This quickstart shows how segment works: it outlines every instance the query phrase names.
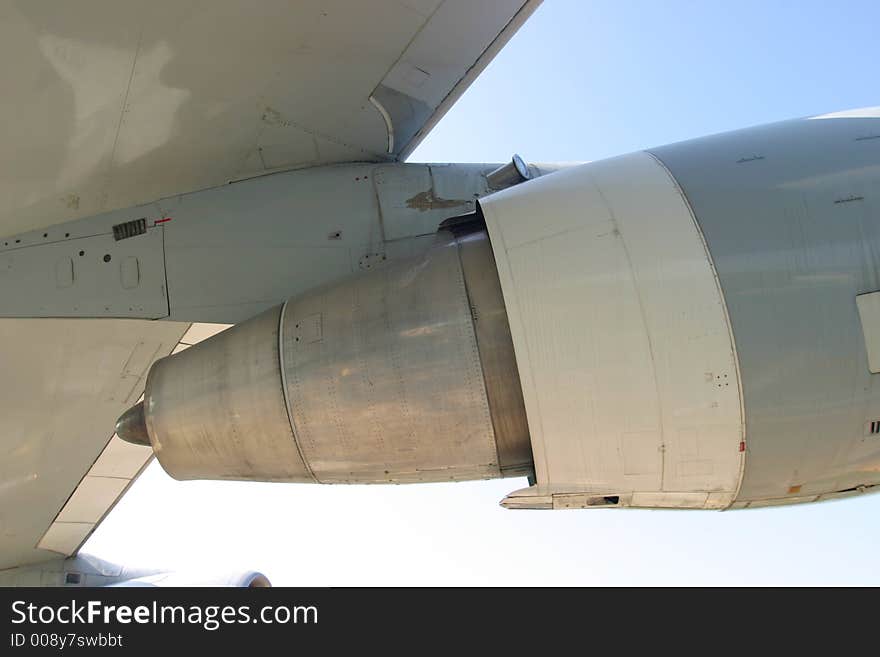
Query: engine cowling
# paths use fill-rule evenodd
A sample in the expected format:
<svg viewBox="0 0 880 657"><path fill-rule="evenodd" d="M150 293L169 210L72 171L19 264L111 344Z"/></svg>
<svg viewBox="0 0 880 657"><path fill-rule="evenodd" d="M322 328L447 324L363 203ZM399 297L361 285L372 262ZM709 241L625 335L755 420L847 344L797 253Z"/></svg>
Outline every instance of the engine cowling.
<svg viewBox="0 0 880 657"><path fill-rule="evenodd" d="M568 169L490 196L480 201L496 257L519 366L535 458L537 485L510 495L503 504L519 508L577 508L601 506L724 508L735 500L744 461L744 425L736 353L725 302L710 253L687 201L663 164L647 153L635 153Z"/></svg>

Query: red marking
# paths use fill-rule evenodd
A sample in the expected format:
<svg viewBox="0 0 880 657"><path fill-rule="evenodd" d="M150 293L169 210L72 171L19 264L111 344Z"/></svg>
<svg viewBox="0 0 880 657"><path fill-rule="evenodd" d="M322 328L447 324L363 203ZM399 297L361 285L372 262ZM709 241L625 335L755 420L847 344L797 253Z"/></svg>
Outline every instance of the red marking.
<svg viewBox="0 0 880 657"><path fill-rule="evenodd" d="M745 441L741 441L739 447L739 452L744 452L746 449L746 445Z"/></svg>
<svg viewBox="0 0 880 657"><path fill-rule="evenodd" d="M154 221L154 225L156 225L168 222L172 220L172 218L168 217Z"/></svg>

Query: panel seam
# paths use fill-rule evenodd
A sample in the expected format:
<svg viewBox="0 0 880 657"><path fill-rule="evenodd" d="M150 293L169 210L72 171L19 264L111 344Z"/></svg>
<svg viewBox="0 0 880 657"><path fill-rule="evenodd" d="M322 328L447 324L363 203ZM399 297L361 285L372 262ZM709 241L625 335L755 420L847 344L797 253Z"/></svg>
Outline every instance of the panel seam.
<svg viewBox="0 0 880 657"><path fill-rule="evenodd" d="M278 357L283 398L291 432L292 439L306 471L315 483L321 483L317 478L309 464L297 438L292 410L289 397L287 383L284 354L284 321L289 299L283 302L279 316L278 333Z"/></svg>
<svg viewBox="0 0 880 657"><path fill-rule="evenodd" d="M741 428L740 433L741 446L747 446L745 402L740 364L733 328L723 288L707 241L691 203L678 181L662 160L651 151L643 151L653 159L666 174L681 197L688 211L704 249L707 261L714 277L716 288L721 302L722 310L727 327L734 364L739 398ZM741 491L744 478L747 450L742 448L740 460L740 470L736 488L729 504L721 510L729 510L737 500Z"/></svg>
<svg viewBox="0 0 880 657"><path fill-rule="evenodd" d="M488 415L488 425L492 431L492 446L495 456L495 464L500 476L503 476L501 453L498 443L498 433L492 411L485 371L474 317L475 307L467 281L467 276L462 258L462 251L459 239L452 237L455 244L461 287L464 293L464 299L467 304L474 349L477 357L477 366L480 373L481 385Z"/></svg>

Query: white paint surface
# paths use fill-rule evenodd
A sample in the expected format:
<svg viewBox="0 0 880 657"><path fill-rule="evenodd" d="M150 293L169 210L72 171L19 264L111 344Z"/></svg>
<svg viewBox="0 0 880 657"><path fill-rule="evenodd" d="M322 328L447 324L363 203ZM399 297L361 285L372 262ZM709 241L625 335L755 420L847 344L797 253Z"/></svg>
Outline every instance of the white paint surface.
<svg viewBox="0 0 880 657"><path fill-rule="evenodd" d="M523 386L536 466L538 485L514 494L511 506L529 506L528 496L539 506L547 506L550 495L578 492L620 496L620 505L657 507L724 508L733 501L741 474L743 426L735 353L715 273L689 208L665 169L648 154L637 153L569 169L507 190L481 201L493 242Z"/></svg>

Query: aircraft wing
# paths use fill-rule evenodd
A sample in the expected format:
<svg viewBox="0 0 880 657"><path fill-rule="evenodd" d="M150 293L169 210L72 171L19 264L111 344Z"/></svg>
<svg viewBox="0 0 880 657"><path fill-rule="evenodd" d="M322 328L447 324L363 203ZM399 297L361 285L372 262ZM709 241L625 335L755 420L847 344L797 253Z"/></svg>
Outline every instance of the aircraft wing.
<svg viewBox="0 0 880 657"><path fill-rule="evenodd" d="M277 170L353 161L397 161L406 157L539 4L539 0L265 0L255 4L238 0L85 0L74 3L25 0L0 3L0 54L7 63L0 122L13 128L4 132L0 150L0 233L9 235ZM0 319L0 369L0 570L74 553L149 461L151 450L123 443L111 433L115 418L141 395L151 362L200 337L187 324L124 320Z"/></svg>
<svg viewBox="0 0 880 657"><path fill-rule="evenodd" d="M0 321L0 369L3 373L0 436L0 570L74 553L151 457L150 453L112 437L116 413L135 402L143 391L145 374L154 360L171 352L187 328L188 324L134 320L64 320L17 319Z"/></svg>
<svg viewBox="0 0 880 657"><path fill-rule="evenodd" d="M16 65L6 67L0 122L15 129L5 132L0 150L0 226L7 235L212 186L269 171L342 162L404 159L539 4L534 0L267 0L255 3L238 0L84 0L73 3L25 0L0 4L0 56Z"/></svg>

